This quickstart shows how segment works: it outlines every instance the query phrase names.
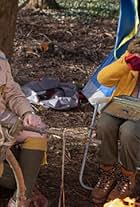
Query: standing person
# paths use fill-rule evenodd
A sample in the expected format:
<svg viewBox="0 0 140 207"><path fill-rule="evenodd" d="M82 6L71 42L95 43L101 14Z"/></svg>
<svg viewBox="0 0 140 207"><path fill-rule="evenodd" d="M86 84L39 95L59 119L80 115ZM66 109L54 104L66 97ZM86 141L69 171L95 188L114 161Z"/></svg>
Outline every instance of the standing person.
<svg viewBox="0 0 140 207"><path fill-rule="evenodd" d="M46 135L42 135L31 131L22 131L16 138L16 143L20 143L20 150L18 156L18 161L22 171L25 183L26 189L26 195L27 199L24 203L22 207L29 207L31 203L35 202L37 207L47 207L47 200L40 192L32 197L32 193L39 171L42 161L44 157L44 153L46 153L47 143ZM23 120L23 125L27 127L35 127L35 128L44 126L44 123L42 122L40 117L35 114L30 104L23 93L20 87L13 79L11 72L10 66L4 54L0 51L0 113L2 113L9 109L15 114ZM0 167L0 186L12 189L16 191L16 184L14 176L12 171L8 164L4 161L3 163L1 160ZM8 207L16 207L16 192L8 203Z"/></svg>
<svg viewBox="0 0 140 207"><path fill-rule="evenodd" d="M136 169L138 162L138 156L140 148L140 121L134 121L126 120L112 116L104 112L101 116L97 124L97 139L101 139L101 144L99 156L100 160L100 173L99 180L95 186L92 192L92 196L93 202L98 203L103 203L107 200L112 200L116 198L122 199L133 194L135 186L136 180ZM140 98L140 38L136 38L129 44L128 49L122 57L111 64L107 66L101 71L99 73L97 78L100 83L108 87L116 86L113 96L126 95ZM120 153L120 163L118 160L118 140L120 140L120 146L121 144Z"/></svg>

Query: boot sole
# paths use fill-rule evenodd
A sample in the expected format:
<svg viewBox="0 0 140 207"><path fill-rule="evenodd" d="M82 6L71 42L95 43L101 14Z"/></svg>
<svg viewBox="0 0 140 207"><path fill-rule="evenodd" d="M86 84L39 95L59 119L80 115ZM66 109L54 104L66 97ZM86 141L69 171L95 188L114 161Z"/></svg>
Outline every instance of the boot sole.
<svg viewBox="0 0 140 207"><path fill-rule="evenodd" d="M92 198L93 203L98 204L104 204L106 202L107 198L103 199L99 199L101 200L94 198Z"/></svg>

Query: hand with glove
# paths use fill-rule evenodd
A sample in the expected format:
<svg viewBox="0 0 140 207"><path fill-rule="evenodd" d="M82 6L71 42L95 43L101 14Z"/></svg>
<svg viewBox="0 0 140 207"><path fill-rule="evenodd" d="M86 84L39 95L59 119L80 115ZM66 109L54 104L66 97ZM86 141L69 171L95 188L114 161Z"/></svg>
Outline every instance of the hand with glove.
<svg viewBox="0 0 140 207"><path fill-rule="evenodd" d="M138 71L140 72L140 55L136 54L129 54L125 57L125 61L129 66L131 70Z"/></svg>
<svg viewBox="0 0 140 207"><path fill-rule="evenodd" d="M129 45L128 48L128 52L130 53L126 56L125 57L125 62L129 65L131 70L138 71L140 72L140 38L135 38L137 39L132 40Z"/></svg>

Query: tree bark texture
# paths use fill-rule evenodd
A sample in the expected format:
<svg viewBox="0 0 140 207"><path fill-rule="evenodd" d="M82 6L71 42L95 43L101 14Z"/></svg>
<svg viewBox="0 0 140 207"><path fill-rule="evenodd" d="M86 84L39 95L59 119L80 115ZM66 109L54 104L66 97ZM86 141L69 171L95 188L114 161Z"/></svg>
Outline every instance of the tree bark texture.
<svg viewBox="0 0 140 207"><path fill-rule="evenodd" d="M16 23L17 14L18 8L18 0L0 0L0 50L1 50L5 53L7 57L10 57L12 55L13 47L13 41L15 33Z"/></svg>

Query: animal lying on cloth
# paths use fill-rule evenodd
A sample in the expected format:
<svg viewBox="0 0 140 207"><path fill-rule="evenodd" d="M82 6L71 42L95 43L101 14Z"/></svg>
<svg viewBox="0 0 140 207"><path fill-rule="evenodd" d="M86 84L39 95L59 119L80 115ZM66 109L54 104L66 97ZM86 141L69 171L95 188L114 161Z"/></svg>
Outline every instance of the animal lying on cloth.
<svg viewBox="0 0 140 207"><path fill-rule="evenodd" d="M42 80L34 81L32 81L26 84L22 87L22 89L27 98L30 102L30 103L43 106L45 108L52 108L58 110L69 110L69 109L77 107L79 103L79 95L77 89L75 85L71 83L65 83L55 79L50 79L46 77L45 76Z"/></svg>

